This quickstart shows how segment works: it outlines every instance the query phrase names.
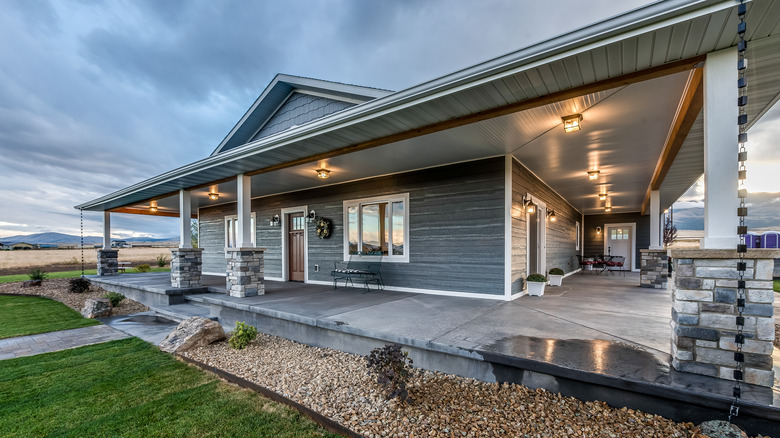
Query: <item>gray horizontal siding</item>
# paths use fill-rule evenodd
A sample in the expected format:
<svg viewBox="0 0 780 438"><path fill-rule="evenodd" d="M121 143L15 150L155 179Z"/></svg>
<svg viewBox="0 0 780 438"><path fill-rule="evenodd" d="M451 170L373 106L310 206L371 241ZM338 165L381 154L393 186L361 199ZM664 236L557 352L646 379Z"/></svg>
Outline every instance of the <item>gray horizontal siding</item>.
<svg viewBox="0 0 780 438"><path fill-rule="evenodd" d="M387 285L400 287L491 294L503 294L504 241L503 224L504 160L499 158L383 177L370 180L257 199L252 201L252 210L256 212L258 245L266 248L265 271L267 277L282 277L281 227L269 227L269 220L284 208L303 206L316 211L317 215L332 220L332 233L329 239L317 239L313 224L307 224L309 280L331 281L330 273L334 260L342 260L344 228L343 201L409 192L409 263L382 263L382 275ZM212 217L222 214L224 210L201 209L201 218L208 223L216 222ZM220 237L205 237L202 242L218 242L224 246L224 230L219 229ZM215 227L205 226L200 233L217 233ZM320 266L320 272L314 272L315 264ZM211 249L206 252L218 252Z"/></svg>
<svg viewBox="0 0 780 438"><path fill-rule="evenodd" d="M236 215L236 204L227 204L206 209L201 208L199 212L199 247L204 249L202 270L205 272L218 273L224 273L226 270L226 262L224 250L225 246L225 216Z"/></svg>
<svg viewBox="0 0 780 438"><path fill-rule="evenodd" d="M252 141L283 131L295 125L302 125L325 116L345 109L354 106L354 104L327 98L294 92L289 98L264 125Z"/></svg>
<svg viewBox="0 0 780 438"><path fill-rule="evenodd" d="M546 269L561 268L567 273L577 269L578 265L576 257L578 253L576 249L576 221L581 221L581 213L575 209L556 193L518 162L513 159L512 176L512 293L518 293L522 287L522 279L528 275L527 268L527 260L526 217L522 203L522 198L527 192L545 203L548 210L553 210L556 215L556 222L547 221L546 244Z"/></svg>

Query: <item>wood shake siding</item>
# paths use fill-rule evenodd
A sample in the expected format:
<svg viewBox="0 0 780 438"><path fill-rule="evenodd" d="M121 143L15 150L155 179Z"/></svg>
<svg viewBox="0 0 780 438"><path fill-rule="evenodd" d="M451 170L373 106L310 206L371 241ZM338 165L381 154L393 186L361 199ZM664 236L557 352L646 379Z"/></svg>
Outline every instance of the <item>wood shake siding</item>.
<svg viewBox="0 0 780 438"><path fill-rule="evenodd" d="M512 294L520 292L523 286L524 278L531 273L526 272L527 268L527 230L526 217L522 203L522 197L528 193L545 203L548 210L554 210L556 215L556 222L547 221L546 246L546 264L547 270L557 267L563 269L566 273L578 269L576 243L576 221L582 221L581 213L573 207L517 161L513 159L512 164L512 278Z"/></svg>
<svg viewBox="0 0 780 438"><path fill-rule="evenodd" d="M332 222L331 238L317 239L314 223L307 224L306 236L308 245L308 277L310 281L330 281L334 260L342 260L344 230L343 201L405 193L409 193L409 241L405 245L410 254L409 263L382 263L382 276L387 285L408 288L504 295L504 157L387 176L353 183L337 185L252 200L252 210L257 216L257 246L267 248L265 255L265 276L273 278L282 278L281 239L282 228L268 226L271 218L285 208L304 206ZM200 209L201 241L204 248L204 272L224 272L224 215L235 214L235 204Z"/></svg>

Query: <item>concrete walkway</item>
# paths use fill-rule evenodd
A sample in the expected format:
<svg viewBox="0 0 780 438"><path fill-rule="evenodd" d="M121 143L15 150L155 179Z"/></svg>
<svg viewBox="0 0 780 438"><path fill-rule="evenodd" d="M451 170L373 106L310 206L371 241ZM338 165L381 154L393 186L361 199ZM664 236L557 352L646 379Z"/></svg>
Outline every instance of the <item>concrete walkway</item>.
<svg viewBox="0 0 780 438"><path fill-rule="evenodd" d="M121 331L105 325L87 327L4 339L0 339L0 360L9 359L58 351L132 337Z"/></svg>

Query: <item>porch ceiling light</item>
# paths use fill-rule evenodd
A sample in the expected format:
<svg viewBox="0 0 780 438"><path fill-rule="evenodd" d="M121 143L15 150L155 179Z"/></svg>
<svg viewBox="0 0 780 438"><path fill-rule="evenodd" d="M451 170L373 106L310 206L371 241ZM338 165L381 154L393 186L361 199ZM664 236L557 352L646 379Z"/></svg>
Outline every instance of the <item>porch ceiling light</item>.
<svg viewBox="0 0 780 438"><path fill-rule="evenodd" d="M591 170L587 172L588 178L590 180L597 180L599 177L600 171L598 170Z"/></svg>
<svg viewBox="0 0 780 438"><path fill-rule="evenodd" d="M316 169L317 177L321 179L326 179L329 177L330 171L330 170L323 168L317 170Z"/></svg>
<svg viewBox="0 0 780 438"><path fill-rule="evenodd" d="M611 212L612 209L611 206L606 206L605 208L605 212Z"/></svg>
<svg viewBox="0 0 780 438"><path fill-rule="evenodd" d="M599 196L599 200L603 200L602 201L607 199L607 194L606 192L604 193L600 193Z"/></svg>
<svg viewBox="0 0 780 438"><path fill-rule="evenodd" d="M581 130L581 126L582 116L581 114L574 114L568 116L562 117L563 124L565 133Z"/></svg>
<svg viewBox="0 0 780 438"><path fill-rule="evenodd" d="M211 200L218 200L219 196L219 194L214 192L210 192L212 193L209 193L208 198Z"/></svg>
<svg viewBox="0 0 780 438"><path fill-rule="evenodd" d="M150 205L150 211L153 212L157 212L158 210L158 209L156 205L152 205L151 207Z"/></svg>

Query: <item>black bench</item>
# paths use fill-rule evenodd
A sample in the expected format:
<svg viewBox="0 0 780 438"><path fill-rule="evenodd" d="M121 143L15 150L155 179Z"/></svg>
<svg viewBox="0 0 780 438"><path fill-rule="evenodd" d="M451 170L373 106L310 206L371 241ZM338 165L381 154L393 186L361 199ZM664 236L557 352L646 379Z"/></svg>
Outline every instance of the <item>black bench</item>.
<svg viewBox="0 0 780 438"><path fill-rule="evenodd" d="M374 282L377 286L377 290L384 289L384 285L381 275L381 267L382 253L374 253L366 254L358 253L353 255L351 254L348 262L338 261L334 262L334 269L331 273L333 280L333 286L336 290L339 281L344 279L344 287L347 287L347 283L351 284L354 288L353 280L357 280L363 283L365 292L370 292L369 284Z"/></svg>

